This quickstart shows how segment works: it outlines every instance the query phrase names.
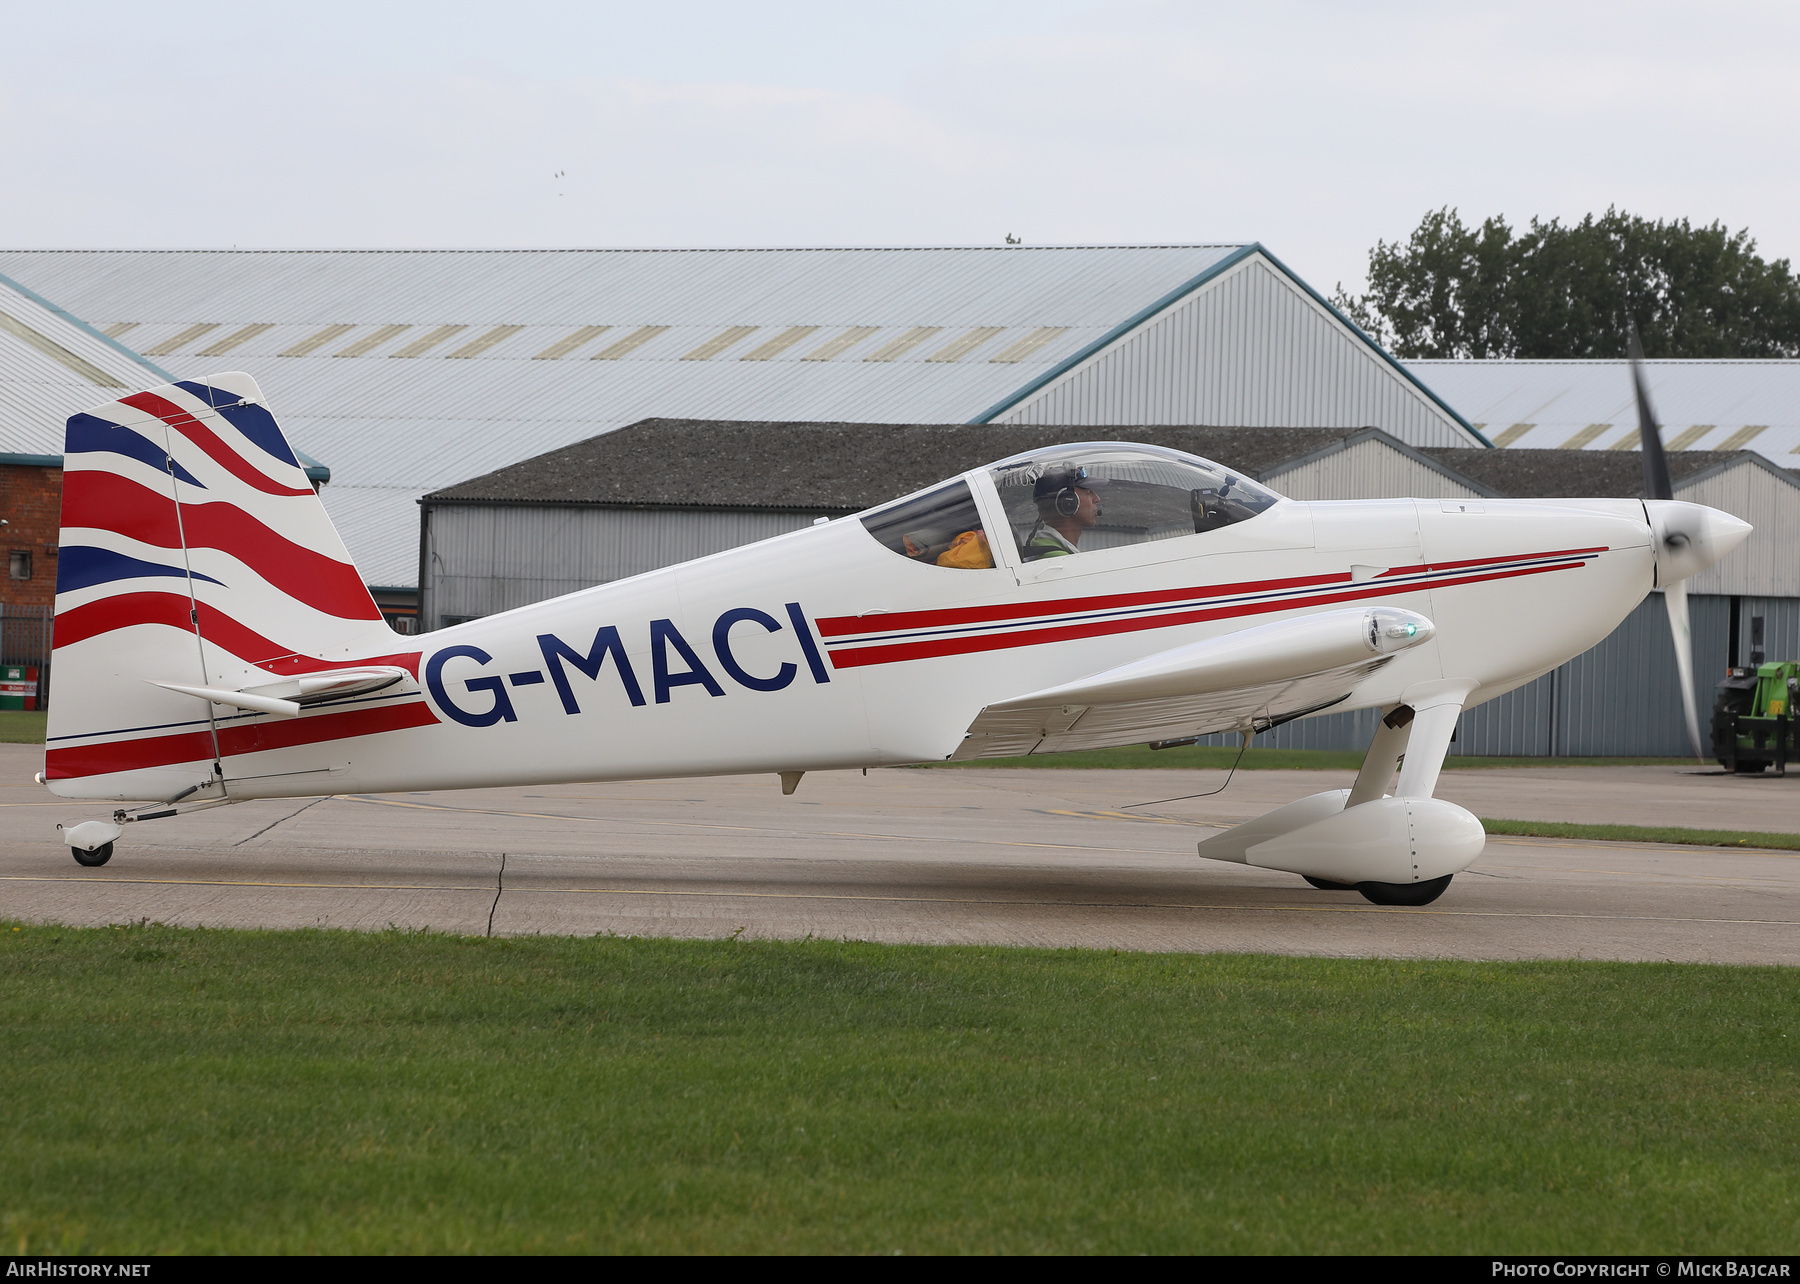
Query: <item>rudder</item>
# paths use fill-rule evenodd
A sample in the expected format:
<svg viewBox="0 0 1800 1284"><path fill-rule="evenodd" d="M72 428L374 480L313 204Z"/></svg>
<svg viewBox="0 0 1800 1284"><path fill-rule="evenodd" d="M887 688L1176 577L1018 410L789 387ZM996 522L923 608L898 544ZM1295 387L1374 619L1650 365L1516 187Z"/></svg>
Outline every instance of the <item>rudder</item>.
<svg viewBox="0 0 1800 1284"><path fill-rule="evenodd" d="M379 656L396 642L252 376L233 372L132 393L68 420L48 724L46 783L65 796L131 799L163 797L218 778L222 726L244 715L156 684L242 691L355 662L414 660L411 656Z"/></svg>

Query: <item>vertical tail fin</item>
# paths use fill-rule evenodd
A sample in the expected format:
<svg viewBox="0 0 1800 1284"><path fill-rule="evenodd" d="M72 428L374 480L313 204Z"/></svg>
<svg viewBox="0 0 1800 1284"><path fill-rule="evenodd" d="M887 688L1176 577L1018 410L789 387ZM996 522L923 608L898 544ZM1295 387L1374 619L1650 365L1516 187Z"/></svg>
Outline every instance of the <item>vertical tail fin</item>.
<svg viewBox="0 0 1800 1284"><path fill-rule="evenodd" d="M242 691L359 659L410 659L380 655L396 642L251 376L233 372L126 395L68 420L52 665L47 777L57 792L77 796L154 799L216 775L223 718L210 703L156 684Z"/></svg>

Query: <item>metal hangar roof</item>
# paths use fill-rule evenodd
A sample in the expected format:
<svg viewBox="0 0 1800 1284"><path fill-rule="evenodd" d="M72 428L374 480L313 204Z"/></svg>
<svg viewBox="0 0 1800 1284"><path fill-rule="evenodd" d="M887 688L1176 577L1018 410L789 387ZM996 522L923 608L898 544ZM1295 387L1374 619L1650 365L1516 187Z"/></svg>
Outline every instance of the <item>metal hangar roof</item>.
<svg viewBox="0 0 1800 1284"><path fill-rule="evenodd" d="M134 389L175 380L175 376L18 283L0 275L0 463L61 467L67 417ZM330 481L330 469L304 453L299 457L314 482Z"/></svg>
<svg viewBox="0 0 1800 1284"><path fill-rule="evenodd" d="M65 420L71 415L131 389L169 380L167 373L17 283L0 276L0 462L60 466Z"/></svg>
<svg viewBox="0 0 1800 1284"><path fill-rule="evenodd" d="M1413 360L1403 364L1463 412L1497 447L1634 451L1638 448L1637 421L1628 364L1622 360ZM1652 402L1662 425L1665 444L1671 450L1732 451L1749 448L1788 468L1800 462L1800 359L1651 360L1644 363Z"/></svg>

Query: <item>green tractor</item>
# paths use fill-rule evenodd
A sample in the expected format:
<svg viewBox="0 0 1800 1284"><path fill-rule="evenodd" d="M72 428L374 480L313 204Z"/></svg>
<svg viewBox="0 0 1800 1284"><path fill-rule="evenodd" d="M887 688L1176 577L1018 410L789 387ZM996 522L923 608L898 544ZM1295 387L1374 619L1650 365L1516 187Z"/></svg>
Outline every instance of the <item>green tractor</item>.
<svg viewBox="0 0 1800 1284"><path fill-rule="evenodd" d="M1795 704L1800 698L1800 662L1764 662L1746 667L1732 667L1717 687L1712 719L1712 741L1715 757L1728 772L1755 773L1773 765L1777 775L1785 775L1789 758L1800 757L1796 743Z"/></svg>

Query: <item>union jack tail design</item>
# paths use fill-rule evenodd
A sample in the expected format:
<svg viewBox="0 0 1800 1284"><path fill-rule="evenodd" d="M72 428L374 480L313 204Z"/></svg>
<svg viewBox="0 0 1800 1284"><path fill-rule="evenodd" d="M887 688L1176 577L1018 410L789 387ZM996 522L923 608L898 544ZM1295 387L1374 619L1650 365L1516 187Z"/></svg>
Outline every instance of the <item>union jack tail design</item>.
<svg viewBox="0 0 1800 1284"><path fill-rule="evenodd" d="M314 715L296 725L294 701L321 684L297 679L373 665L416 671L416 655L388 655L396 642L251 376L234 372L133 393L68 419L46 765L50 787L68 796L144 799L171 796L195 785L223 795L233 756L297 742L292 726L325 728ZM270 741L270 722L291 727ZM235 694L240 704L219 703L220 693Z"/></svg>

